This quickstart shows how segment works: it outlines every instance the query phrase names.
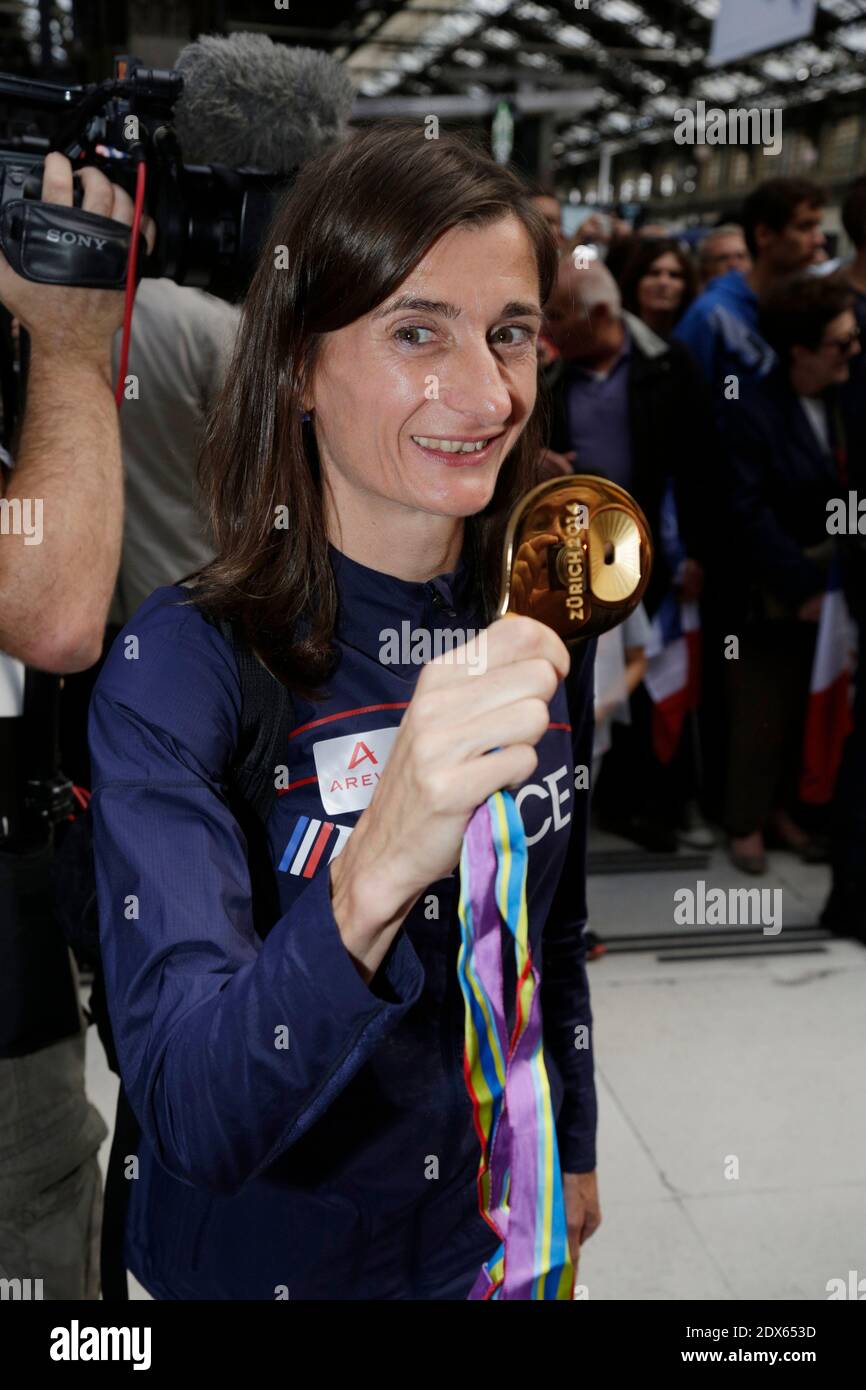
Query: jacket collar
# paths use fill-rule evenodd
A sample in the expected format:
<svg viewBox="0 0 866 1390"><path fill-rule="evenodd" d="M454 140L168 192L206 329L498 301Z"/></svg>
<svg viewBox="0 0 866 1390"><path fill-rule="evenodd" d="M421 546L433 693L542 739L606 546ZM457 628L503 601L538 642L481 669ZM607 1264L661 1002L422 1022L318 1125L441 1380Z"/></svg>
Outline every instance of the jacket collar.
<svg viewBox="0 0 866 1390"><path fill-rule="evenodd" d="M637 316L628 311L623 311L623 319L634 342L641 353L646 357L655 358L664 355L670 351L668 343L657 334Z"/></svg>
<svg viewBox="0 0 866 1390"><path fill-rule="evenodd" d="M703 293L707 302L719 301L729 305L733 304L754 309L758 303L757 297L741 270L732 269L712 280Z"/></svg>
<svg viewBox="0 0 866 1390"><path fill-rule="evenodd" d="M403 623L408 623L408 632L478 627L482 625L481 608L475 588L468 538L456 569L434 576L430 581L408 581L370 567L350 558L329 542L328 551L338 593L338 610L335 632L337 640L378 659L388 631L403 632Z"/></svg>

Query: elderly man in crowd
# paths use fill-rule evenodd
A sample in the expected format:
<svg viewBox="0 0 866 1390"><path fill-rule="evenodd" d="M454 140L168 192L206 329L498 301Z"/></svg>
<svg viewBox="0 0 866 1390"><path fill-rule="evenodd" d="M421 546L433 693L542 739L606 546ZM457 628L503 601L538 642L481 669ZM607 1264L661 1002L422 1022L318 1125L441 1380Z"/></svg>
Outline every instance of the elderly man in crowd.
<svg viewBox="0 0 866 1390"><path fill-rule="evenodd" d="M697 250L699 272L702 290L711 280L732 270L747 274L752 264L742 227L735 223L726 223L711 229L700 241Z"/></svg>
<svg viewBox="0 0 866 1390"><path fill-rule="evenodd" d="M653 534L655 554L653 571L644 601L650 618L671 588L683 600L698 598L704 578L701 561L706 532L703 464L711 435L706 389L687 351L678 343L667 344L635 316L623 310L618 285L602 262L578 251L562 259L555 289L545 308L545 330L561 355L546 370L552 413L548 469L603 475L631 493L645 512ZM686 806L695 792L689 768L671 768L663 778L653 760L649 730L652 712L646 692L640 689L632 702L633 725L627 755L609 757L605 774L609 796L599 787L597 806L609 827L655 850L675 849Z"/></svg>

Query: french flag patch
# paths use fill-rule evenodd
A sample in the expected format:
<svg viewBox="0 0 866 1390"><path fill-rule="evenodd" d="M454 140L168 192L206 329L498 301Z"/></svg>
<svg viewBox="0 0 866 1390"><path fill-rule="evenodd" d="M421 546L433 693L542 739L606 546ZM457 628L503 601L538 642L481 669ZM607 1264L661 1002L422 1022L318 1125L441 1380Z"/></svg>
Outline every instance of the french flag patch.
<svg viewBox="0 0 866 1390"><path fill-rule="evenodd" d="M320 862L329 863L341 850L353 827L344 826L303 815L298 818L278 866L278 871L308 878L313 876Z"/></svg>

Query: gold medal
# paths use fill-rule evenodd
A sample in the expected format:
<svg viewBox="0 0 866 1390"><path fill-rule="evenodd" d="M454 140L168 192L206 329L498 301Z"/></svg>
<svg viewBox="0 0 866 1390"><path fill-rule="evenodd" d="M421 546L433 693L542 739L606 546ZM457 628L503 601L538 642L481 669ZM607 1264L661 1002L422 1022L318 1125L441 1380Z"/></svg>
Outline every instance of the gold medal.
<svg viewBox="0 0 866 1390"><path fill-rule="evenodd" d="M624 489L605 479L590 475L568 475L547 480L530 490L514 508L508 522L504 544L501 596L496 616L527 615L547 624L568 644L596 636L623 622L640 602L651 573L652 551L649 527L641 508Z"/></svg>

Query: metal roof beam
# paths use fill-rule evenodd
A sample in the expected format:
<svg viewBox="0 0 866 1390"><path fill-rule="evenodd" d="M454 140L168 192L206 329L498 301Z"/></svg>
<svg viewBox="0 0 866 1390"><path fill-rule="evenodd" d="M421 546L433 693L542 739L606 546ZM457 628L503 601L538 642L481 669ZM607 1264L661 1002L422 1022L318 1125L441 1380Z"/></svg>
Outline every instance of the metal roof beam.
<svg viewBox="0 0 866 1390"><path fill-rule="evenodd" d="M468 115L485 115L494 111L498 101L505 99L523 114L530 115L551 112L571 117L597 106L598 98L594 90L571 90L565 91L539 92L528 91L478 95L463 94L451 96L432 95L416 96L397 95L378 97L356 97L351 116L361 119L372 119L397 115L421 115L434 114L447 118Z"/></svg>

